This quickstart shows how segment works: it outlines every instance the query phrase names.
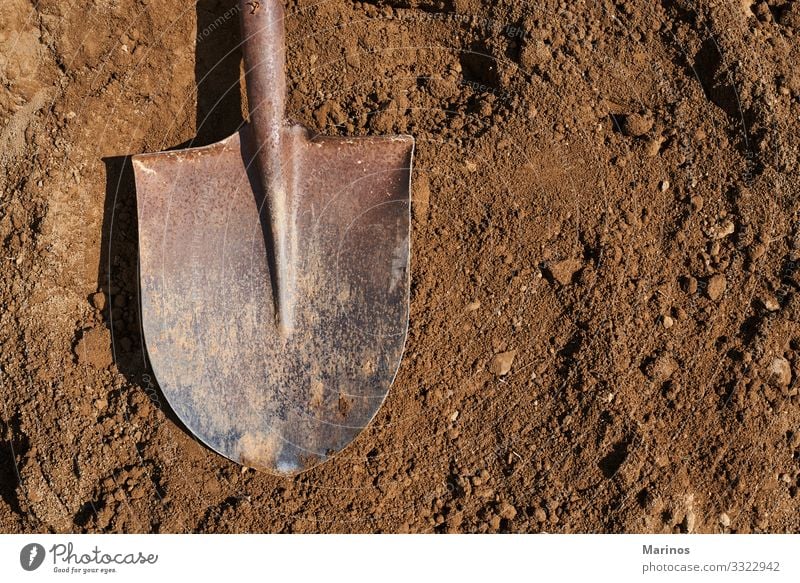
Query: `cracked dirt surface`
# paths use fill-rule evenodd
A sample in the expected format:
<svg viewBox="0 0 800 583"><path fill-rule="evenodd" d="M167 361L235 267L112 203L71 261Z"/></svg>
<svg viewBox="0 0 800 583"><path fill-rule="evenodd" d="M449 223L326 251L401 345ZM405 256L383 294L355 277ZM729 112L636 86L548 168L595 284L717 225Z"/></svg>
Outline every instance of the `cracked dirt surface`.
<svg viewBox="0 0 800 583"><path fill-rule="evenodd" d="M200 0L197 4L150 0L54 1L3 0L0 11L0 393L0 532L797 532L800 528L800 243L798 187L800 0L540 2L448 0L290 2L287 6L289 114L317 131L342 135L413 134L418 141L413 190L411 329L399 375L378 417L341 456L292 480L241 469L193 441L171 414L145 361L138 320L135 190L128 155L217 141L236 131L244 118L237 13L231 0Z"/></svg>

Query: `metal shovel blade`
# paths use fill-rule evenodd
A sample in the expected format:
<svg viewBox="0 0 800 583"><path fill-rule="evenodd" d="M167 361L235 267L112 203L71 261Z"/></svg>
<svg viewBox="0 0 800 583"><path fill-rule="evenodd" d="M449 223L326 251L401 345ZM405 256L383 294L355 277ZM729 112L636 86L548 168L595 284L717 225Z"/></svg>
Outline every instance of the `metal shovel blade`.
<svg viewBox="0 0 800 583"><path fill-rule="evenodd" d="M290 144L291 187L297 207L295 219L297 248L294 256L294 319L291 334L279 329L268 245L272 237L265 198L257 176L251 127L209 147L135 156L133 160L138 198L142 324L150 361L164 395L187 428L212 449L241 464L281 475L292 475L316 465L345 447L369 423L385 398L401 360L408 324L410 175L414 143L412 137L342 139L329 137L310 139L302 126L285 126L283 144Z"/></svg>

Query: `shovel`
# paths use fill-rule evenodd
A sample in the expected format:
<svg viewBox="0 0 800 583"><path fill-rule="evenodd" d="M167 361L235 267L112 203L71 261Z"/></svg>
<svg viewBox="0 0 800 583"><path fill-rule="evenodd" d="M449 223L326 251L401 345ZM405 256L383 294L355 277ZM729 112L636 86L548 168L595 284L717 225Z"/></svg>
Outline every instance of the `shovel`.
<svg viewBox="0 0 800 583"><path fill-rule="evenodd" d="M408 326L410 179L414 142L411 136L353 138L313 137L307 129L284 118L284 12L280 0L240 1L240 8L250 122L225 140L205 147L133 156L139 224L141 316L147 352L158 383L177 416L198 439L232 461L278 475L293 475L319 464L347 446L372 419L385 398L401 361Z"/></svg>

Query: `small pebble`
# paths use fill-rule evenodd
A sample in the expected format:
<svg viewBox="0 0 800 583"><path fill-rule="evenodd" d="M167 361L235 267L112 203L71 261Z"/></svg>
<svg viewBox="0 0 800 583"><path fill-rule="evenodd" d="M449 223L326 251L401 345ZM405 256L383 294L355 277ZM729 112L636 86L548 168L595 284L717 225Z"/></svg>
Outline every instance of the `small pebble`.
<svg viewBox="0 0 800 583"><path fill-rule="evenodd" d="M101 311L105 308L106 304L106 299L105 295L102 291L98 291L90 296L90 301L93 307L99 311Z"/></svg>
<svg viewBox="0 0 800 583"><path fill-rule="evenodd" d="M708 296L712 301L716 301L720 299L724 293L726 288L726 280L724 275L718 274L713 276L708 280L708 284L706 292Z"/></svg>
<svg viewBox="0 0 800 583"><path fill-rule="evenodd" d="M662 323L665 329L669 329L673 327L674 323L674 319L670 316L669 315L665 315L662 320Z"/></svg>
<svg viewBox="0 0 800 583"><path fill-rule="evenodd" d="M548 266L548 270L553 279L561 285L566 285L570 284L574 276L582 267L581 261L577 259L566 259L552 264Z"/></svg>
<svg viewBox="0 0 800 583"><path fill-rule="evenodd" d="M516 350L512 350L495 355L495 356L492 362L492 370L496 376L504 376L509 373L516 355Z"/></svg>
<svg viewBox="0 0 800 583"><path fill-rule="evenodd" d="M765 309L772 312L779 310L780 306L776 299L772 296L768 296L762 299L762 303Z"/></svg>
<svg viewBox="0 0 800 583"><path fill-rule="evenodd" d="M773 360L770 369L771 376L770 379L773 383L780 387L787 387L791 382L792 377L791 366L787 359L782 357L778 357Z"/></svg>
<svg viewBox="0 0 800 583"><path fill-rule="evenodd" d="M727 237L735 232L735 226L733 222L729 220L727 220L714 228L711 234L714 239L721 239Z"/></svg>
<svg viewBox="0 0 800 583"><path fill-rule="evenodd" d="M721 525L725 528L729 527L731 523L731 520L728 514L723 512L719 516L719 521Z"/></svg>
<svg viewBox="0 0 800 583"><path fill-rule="evenodd" d="M499 504L498 513L500 517L505 519L512 520L517 516L517 512L514 506L507 502L504 501Z"/></svg>
<svg viewBox="0 0 800 583"><path fill-rule="evenodd" d="M621 128L623 134L627 136L638 137L645 135L652 128L654 123L652 117L648 115L634 113L625 116L622 121Z"/></svg>

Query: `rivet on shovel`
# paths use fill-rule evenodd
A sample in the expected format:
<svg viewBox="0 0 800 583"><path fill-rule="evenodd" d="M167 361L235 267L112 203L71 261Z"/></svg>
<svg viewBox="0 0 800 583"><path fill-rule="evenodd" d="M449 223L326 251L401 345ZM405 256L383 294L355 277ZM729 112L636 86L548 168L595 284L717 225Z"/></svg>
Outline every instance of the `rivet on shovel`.
<svg viewBox="0 0 800 583"><path fill-rule="evenodd" d="M220 142L206 147L134 156L138 208L142 323L148 355L161 389L178 416L197 437L213 449L240 464L290 476L320 463L349 444L377 413L400 364L408 325L410 177L414 144L412 136L353 138L311 137L307 129L284 118L284 12L279 0L261 0L254 11L252 2L240 1L250 120L241 131Z"/></svg>

